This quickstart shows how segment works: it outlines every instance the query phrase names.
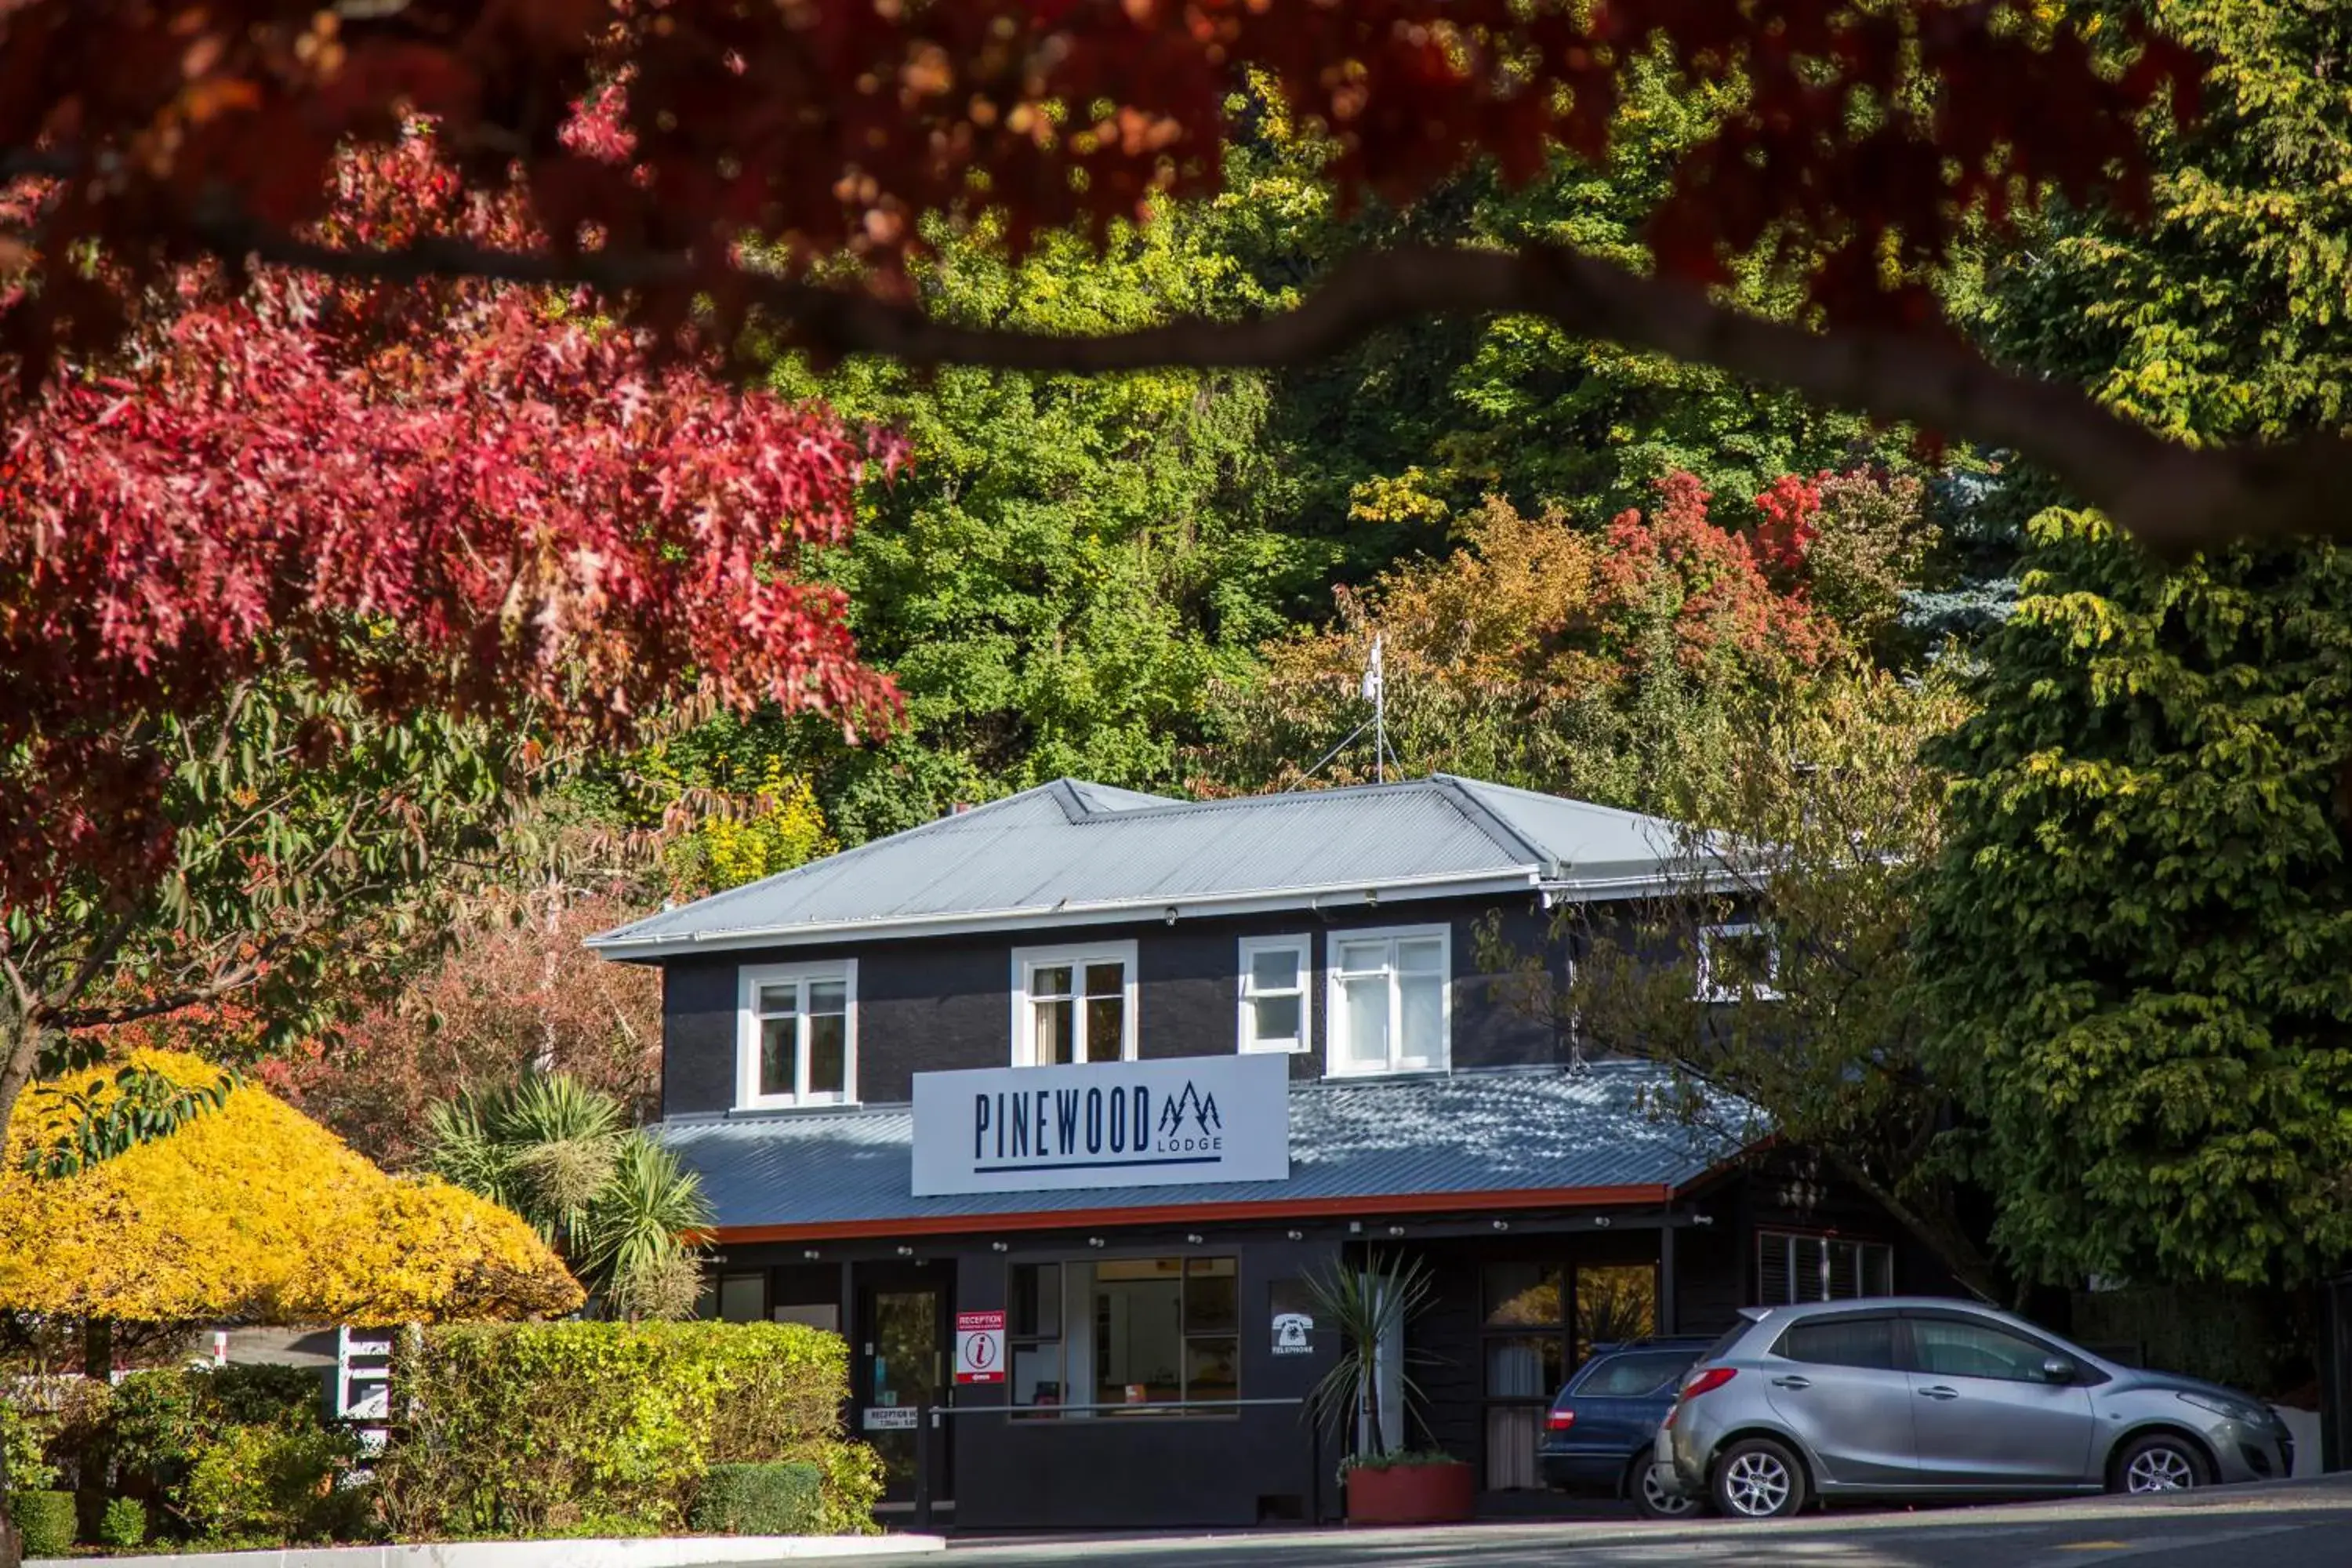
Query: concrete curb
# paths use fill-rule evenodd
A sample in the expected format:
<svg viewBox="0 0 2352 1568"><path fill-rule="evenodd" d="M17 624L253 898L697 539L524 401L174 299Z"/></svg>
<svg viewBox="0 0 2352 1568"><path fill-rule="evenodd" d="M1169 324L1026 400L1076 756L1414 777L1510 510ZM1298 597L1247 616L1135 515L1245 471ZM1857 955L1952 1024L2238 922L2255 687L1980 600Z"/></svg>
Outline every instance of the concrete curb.
<svg viewBox="0 0 2352 1568"><path fill-rule="evenodd" d="M942 1552L945 1539L935 1535L897 1534L877 1536L733 1536L581 1539L425 1543L115 1556L106 1558L27 1559L24 1568L701 1568L705 1565L857 1558Z"/></svg>

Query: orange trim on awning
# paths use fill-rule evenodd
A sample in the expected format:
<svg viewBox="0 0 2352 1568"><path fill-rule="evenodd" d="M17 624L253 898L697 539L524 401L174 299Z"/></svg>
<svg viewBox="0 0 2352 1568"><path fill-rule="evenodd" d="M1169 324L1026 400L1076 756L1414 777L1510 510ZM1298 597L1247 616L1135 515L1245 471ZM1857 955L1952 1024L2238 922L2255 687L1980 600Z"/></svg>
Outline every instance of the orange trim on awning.
<svg viewBox="0 0 2352 1568"><path fill-rule="evenodd" d="M1395 1215L1663 1204L1671 1200L1676 1189L1664 1183L1544 1190L1518 1190L1150 1205L1097 1209L877 1218L872 1220L715 1227L715 1238L721 1244L870 1238L982 1231L1030 1231L1191 1223L1342 1217L1383 1218Z"/></svg>

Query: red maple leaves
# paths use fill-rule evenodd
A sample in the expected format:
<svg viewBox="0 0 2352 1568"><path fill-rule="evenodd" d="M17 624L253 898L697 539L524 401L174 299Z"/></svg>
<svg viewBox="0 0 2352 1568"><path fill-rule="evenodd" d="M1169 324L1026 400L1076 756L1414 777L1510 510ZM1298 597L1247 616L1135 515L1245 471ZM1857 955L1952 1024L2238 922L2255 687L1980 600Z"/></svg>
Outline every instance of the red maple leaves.
<svg viewBox="0 0 2352 1568"><path fill-rule="evenodd" d="M266 271L239 295L187 268L170 274L171 310L117 354L58 382L38 401L0 396L0 765L28 809L0 830L0 904L37 897L77 866L143 876L168 852L172 828L159 813L164 763L138 739L141 714L202 712L255 674L292 663L391 715L436 707L507 724L625 737L648 708L688 692L740 708L767 700L866 725L894 712L896 693L857 662L839 592L810 581L811 552L845 541L868 467L898 460L888 437L851 438L824 411L730 390L681 364L652 365L638 336L557 294L469 283L394 289ZM337 170L330 226L355 236L524 233L515 211L472 196L421 141L352 157Z"/></svg>

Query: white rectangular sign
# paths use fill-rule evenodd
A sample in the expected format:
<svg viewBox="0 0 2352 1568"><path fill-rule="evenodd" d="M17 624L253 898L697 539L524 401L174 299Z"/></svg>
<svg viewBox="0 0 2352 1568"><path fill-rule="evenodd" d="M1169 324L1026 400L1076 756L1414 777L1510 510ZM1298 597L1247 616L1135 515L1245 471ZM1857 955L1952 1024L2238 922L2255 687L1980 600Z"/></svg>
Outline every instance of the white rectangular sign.
<svg viewBox="0 0 2352 1568"><path fill-rule="evenodd" d="M1287 1056L1264 1054L916 1074L914 1078L912 1193L918 1196L1283 1180L1288 1178Z"/></svg>

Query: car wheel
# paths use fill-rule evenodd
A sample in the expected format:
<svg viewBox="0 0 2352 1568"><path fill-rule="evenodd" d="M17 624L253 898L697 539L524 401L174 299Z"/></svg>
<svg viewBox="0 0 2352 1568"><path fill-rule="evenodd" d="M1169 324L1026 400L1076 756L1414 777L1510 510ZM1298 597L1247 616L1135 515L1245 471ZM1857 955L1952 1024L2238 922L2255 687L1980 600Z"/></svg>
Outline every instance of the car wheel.
<svg viewBox="0 0 2352 1568"><path fill-rule="evenodd" d="M1652 1519L1679 1519L1692 1516L1697 1506L1697 1500L1687 1492L1665 1489L1657 1479L1654 1464L1646 1457L1635 1460L1630 1468L1626 1479L1626 1491L1642 1517Z"/></svg>
<svg viewBox="0 0 2352 1568"><path fill-rule="evenodd" d="M2141 1494L2177 1491L2210 1484L2205 1456L2190 1439L2159 1432L2138 1439L2127 1447L2116 1460L2112 1489L2131 1494Z"/></svg>
<svg viewBox="0 0 2352 1568"><path fill-rule="evenodd" d="M1807 1485L1801 1463L1787 1446L1769 1438L1749 1438L1735 1444L1721 1456L1715 1468L1710 1494L1717 1511L1728 1517L1756 1520L1788 1517L1800 1512L1806 1500Z"/></svg>

